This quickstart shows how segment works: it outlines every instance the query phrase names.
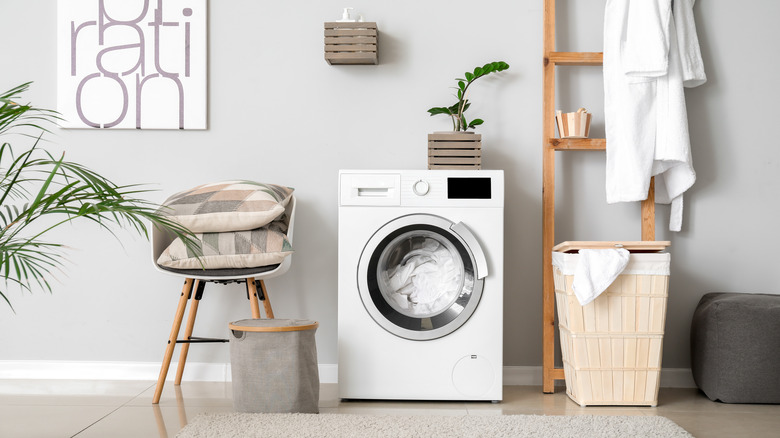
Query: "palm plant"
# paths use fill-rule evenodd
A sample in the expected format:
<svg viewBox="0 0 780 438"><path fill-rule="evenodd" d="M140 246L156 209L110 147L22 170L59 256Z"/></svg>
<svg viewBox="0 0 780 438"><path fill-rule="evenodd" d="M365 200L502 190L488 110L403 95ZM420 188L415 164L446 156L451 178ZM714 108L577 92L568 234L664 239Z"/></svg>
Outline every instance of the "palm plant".
<svg viewBox="0 0 780 438"><path fill-rule="evenodd" d="M192 233L163 214L157 205L138 197L149 190L139 185L117 185L99 174L77 163L66 161L63 153L58 159L39 146L42 137L60 118L55 111L15 103L31 83L26 83L0 94L0 174L0 273L5 287L0 288L0 297L13 309L6 292L8 284L15 284L25 291L30 291L36 286L51 292L49 280L53 272L62 268L64 260L63 245L46 239L52 230L79 218L92 221L115 236L111 226L127 227L148 238L148 224L170 231L185 242L189 248L199 253L199 247L192 239ZM10 133L33 139L32 146L16 155L11 145L4 140Z"/></svg>
<svg viewBox="0 0 780 438"><path fill-rule="evenodd" d="M469 88L476 80L489 74L506 70L510 67L508 64L502 61L488 63L481 67L477 67L471 72L465 72L465 78L456 78L457 84L457 96L458 100L454 105L447 107L433 107L428 110L431 116L441 114L445 114L451 117L453 125L453 131L466 131L484 123L483 119L475 118L469 123L464 115L465 111L471 106L467 98Z"/></svg>

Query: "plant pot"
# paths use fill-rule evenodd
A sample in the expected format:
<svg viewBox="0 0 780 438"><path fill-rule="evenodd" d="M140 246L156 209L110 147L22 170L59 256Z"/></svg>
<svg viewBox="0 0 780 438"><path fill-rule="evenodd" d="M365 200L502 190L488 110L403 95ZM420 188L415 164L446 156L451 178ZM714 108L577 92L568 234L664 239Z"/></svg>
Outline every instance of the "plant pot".
<svg viewBox="0 0 780 438"><path fill-rule="evenodd" d="M436 132L432 134L428 134L428 169L481 169L481 134L477 134L473 132L465 132L450 131L446 132Z"/></svg>

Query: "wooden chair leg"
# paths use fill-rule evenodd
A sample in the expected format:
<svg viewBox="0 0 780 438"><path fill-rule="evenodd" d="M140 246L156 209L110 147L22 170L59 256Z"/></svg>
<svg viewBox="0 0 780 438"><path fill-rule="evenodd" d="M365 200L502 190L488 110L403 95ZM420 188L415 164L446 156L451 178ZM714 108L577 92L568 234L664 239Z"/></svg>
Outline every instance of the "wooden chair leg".
<svg viewBox="0 0 780 438"><path fill-rule="evenodd" d="M200 296L205 283L200 280L196 280L193 287L195 293L190 302L190 307L189 314L184 334L183 339L188 340L192 334L200 300ZM180 385L182 378L190 344L188 343L183 343L181 348L179 361L176 376L174 382L175 385Z"/></svg>
<svg viewBox="0 0 780 438"><path fill-rule="evenodd" d="M185 280L185 282L178 305L173 324L166 349L156 387L155 393L153 399L153 404L158 404L159 402L174 350L184 314L187 302L191 295L194 280L189 278Z"/></svg>
<svg viewBox="0 0 780 438"><path fill-rule="evenodd" d="M258 280L262 291L264 308L267 318L272 319L274 318L273 310L272 309L269 296L263 280Z"/></svg>
<svg viewBox="0 0 780 438"><path fill-rule="evenodd" d="M246 279L246 283L247 291L249 297L252 316L252 318L257 319L261 318L257 294L256 283L254 278L251 277Z"/></svg>

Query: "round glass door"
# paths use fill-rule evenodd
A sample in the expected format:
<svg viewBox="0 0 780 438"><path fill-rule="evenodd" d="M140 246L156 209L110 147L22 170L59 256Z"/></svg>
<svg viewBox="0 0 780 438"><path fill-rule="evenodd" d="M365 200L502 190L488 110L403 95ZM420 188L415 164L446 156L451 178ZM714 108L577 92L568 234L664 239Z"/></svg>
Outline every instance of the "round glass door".
<svg viewBox="0 0 780 438"><path fill-rule="evenodd" d="M366 309L376 322L391 333L407 339L422 340L434 339L449 334L461 326L474 312L481 296L483 280L476 278L474 256L473 252L482 250L468 247L463 239L451 229L452 222L437 216L417 214L400 217L379 229L369 241L364 250L359 263L358 279L361 298Z"/></svg>

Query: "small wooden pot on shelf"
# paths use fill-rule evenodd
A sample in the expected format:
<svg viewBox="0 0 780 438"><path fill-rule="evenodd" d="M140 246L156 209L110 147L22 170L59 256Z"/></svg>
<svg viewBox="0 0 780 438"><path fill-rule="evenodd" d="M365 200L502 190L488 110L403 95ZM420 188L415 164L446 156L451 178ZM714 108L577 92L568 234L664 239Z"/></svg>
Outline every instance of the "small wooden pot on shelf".
<svg viewBox="0 0 780 438"><path fill-rule="evenodd" d="M477 134L472 132L461 132L452 131L448 132L437 132L432 134L428 134L428 169L481 169L481 134Z"/></svg>
<svg viewBox="0 0 780 438"><path fill-rule="evenodd" d="M585 110L585 108L579 108L577 112L563 113L560 111L556 111L556 121L558 128L560 138L588 138L591 119L592 115Z"/></svg>
<svg viewBox="0 0 780 438"><path fill-rule="evenodd" d="M331 65L343 64L354 65L374 65L378 63L377 52L377 26L375 22L325 22L324 27L325 59Z"/></svg>

